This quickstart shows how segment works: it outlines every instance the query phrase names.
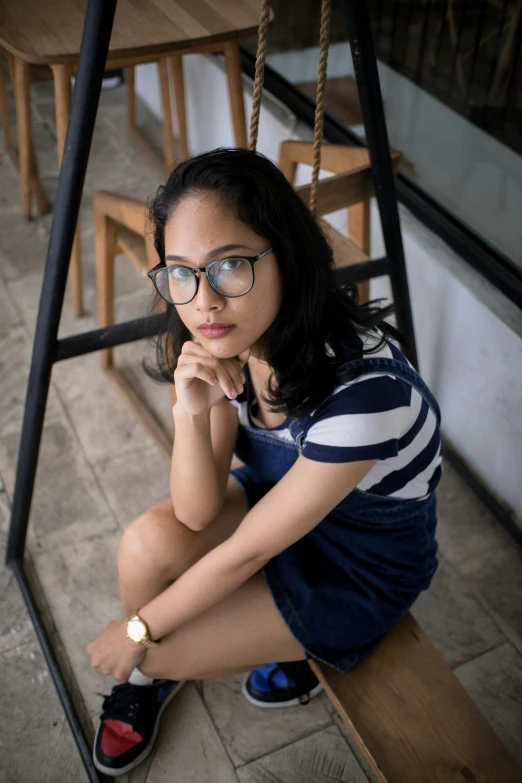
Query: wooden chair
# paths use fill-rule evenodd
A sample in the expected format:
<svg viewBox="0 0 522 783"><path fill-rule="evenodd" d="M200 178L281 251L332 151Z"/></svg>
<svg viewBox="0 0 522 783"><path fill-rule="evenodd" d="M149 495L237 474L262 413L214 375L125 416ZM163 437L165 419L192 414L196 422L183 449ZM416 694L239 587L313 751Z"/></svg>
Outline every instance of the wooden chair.
<svg viewBox="0 0 522 783"><path fill-rule="evenodd" d="M157 262L157 256L153 244L152 234L146 220L146 205L140 200L100 190L94 196L95 242L97 290L98 298L98 319L100 327L108 326L114 324L115 277L114 273L115 257L123 252L144 276ZM120 370L114 364L114 349L110 348L101 352L102 367L123 397L126 403L148 431L162 452L169 459L172 452L172 441L144 401L139 396ZM172 405L176 400L174 385L169 385Z"/></svg>
<svg viewBox="0 0 522 783"><path fill-rule="evenodd" d="M348 221L349 239L341 234L325 221L321 221L323 229L327 235L333 248L337 265L344 265L369 259L370 249L370 202L368 198L348 207ZM323 144L321 152L321 169L339 174L350 172L350 188L357 199L361 193L356 191L363 183L357 184L357 171L362 168L364 178L368 176L369 156L367 148L343 145ZM313 165L313 146L308 142L286 141L281 144L278 165L290 183L294 185L299 164ZM369 300L369 281L358 284L360 302ZM344 200L350 197L347 191L340 195L344 185L341 179L341 183L335 182L322 186L320 193L324 194L327 188L339 184L339 198ZM309 201L309 190L297 188L305 201ZM318 214L325 214L324 210L333 211L325 200L323 208ZM396 166L399 161L399 153L391 153Z"/></svg>

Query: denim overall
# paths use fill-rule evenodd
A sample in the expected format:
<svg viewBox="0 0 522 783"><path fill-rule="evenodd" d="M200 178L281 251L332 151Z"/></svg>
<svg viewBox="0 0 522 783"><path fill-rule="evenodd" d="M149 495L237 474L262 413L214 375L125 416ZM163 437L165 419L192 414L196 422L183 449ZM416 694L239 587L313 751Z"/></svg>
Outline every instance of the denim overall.
<svg viewBox="0 0 522 783"><path fill-rule="evenodd" d="M428 587L438 565L436 535L436 504L433 490L424 500L395 498L356 489L346 496L311 532L269 561L263 568L263 574L276 604L288 627L310 657L328 664L344 673L370 652L397 621L406 613L420 593ZM277 428L268 429L257 427L250 421L249 426L240 426L235 452L244 465L231 471L244 489L250 507L260 500L292 467L302 450L309 417L289 419ZM388 373L407 382L419 392L434 412L440 426L440 409L434 397L423 380L404 360L380 358L364 358L344 363L343 368L363 368L361 376ZM294 442L280 440L273 431L289 427ZM247 372L245 387L249 403L251 398L251 385ZM435 487L441 475L440 465L430 486Z"/></svg>

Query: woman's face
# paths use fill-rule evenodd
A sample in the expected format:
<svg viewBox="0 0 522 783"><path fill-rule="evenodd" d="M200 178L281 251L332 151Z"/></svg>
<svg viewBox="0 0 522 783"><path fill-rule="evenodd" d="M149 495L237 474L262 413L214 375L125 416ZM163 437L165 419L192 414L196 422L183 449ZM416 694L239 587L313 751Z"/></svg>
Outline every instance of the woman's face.
<svg viewBox="0 0 522 783"><path fill-rule="evenodd" d="M204 273L199 273L199 286L195 298L187 304L175 306L183 323L202 346L211 354L219 358L230 358L249 348L253 356L260 358L260 339L277 316L281 304L282 286L275 254L271 253L254 263L255 282L251 290L245 295L235 298L223 297L211 287ZM179 264L190 267L204 267L213 261L231 257L256 256L271 247L269 240L260 236L238 219L233 209L212 192L184 198L174 209L165 227L165 253L167 265ZM213 322L217 324L235 325L233 329L219 337L205 336L199 326Z"/></svg>

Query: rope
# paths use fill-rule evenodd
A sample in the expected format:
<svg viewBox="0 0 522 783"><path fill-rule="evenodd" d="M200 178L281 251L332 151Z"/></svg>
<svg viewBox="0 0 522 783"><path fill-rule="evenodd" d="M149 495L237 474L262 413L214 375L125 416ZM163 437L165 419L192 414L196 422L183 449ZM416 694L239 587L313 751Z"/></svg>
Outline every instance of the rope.
<svg viewBox="0 0 522 783"><path fill-rule="evenodd" d="M255 151L257 144L260 111L264 78L264 70L267 46L267 38L270 20L270 4L269 0L263 0L258 32L258 43L255 66L255 73L252 103L252 110L250 124L250 136L248 148Z"/></svg>
<svg viewBox="0 0 522 783"><path fill-rule="evenodd" d="M320 34L320 53L318 71L318 77L314 126L313 165L309 207L312 212L316 211L317 190L321 158L321 148L323 135L325 92L327 77L327 64L329 44L329 35L331 15L331 0L322 0Z"/></svg>

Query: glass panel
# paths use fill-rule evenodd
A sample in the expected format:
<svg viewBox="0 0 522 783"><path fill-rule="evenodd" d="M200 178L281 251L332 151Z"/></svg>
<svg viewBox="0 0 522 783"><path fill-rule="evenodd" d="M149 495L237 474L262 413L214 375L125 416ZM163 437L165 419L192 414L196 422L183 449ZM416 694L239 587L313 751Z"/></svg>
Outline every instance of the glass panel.
<svg viewBox="0 0 522 783"><path fill-rule="evenodd" d="M368 0L377 54L390 144L404 154L401 172L518 265L522 265L522 6L508 0L420 0ZM272 0L276 19L269 33L267 63L311 98L315 98L320 16L320 0ZM332 0L332 29L326 97L326 111L361 136L364 132L347 37L343 0ZM248 46L254 53L256 43L253 39Z"/></svg>

